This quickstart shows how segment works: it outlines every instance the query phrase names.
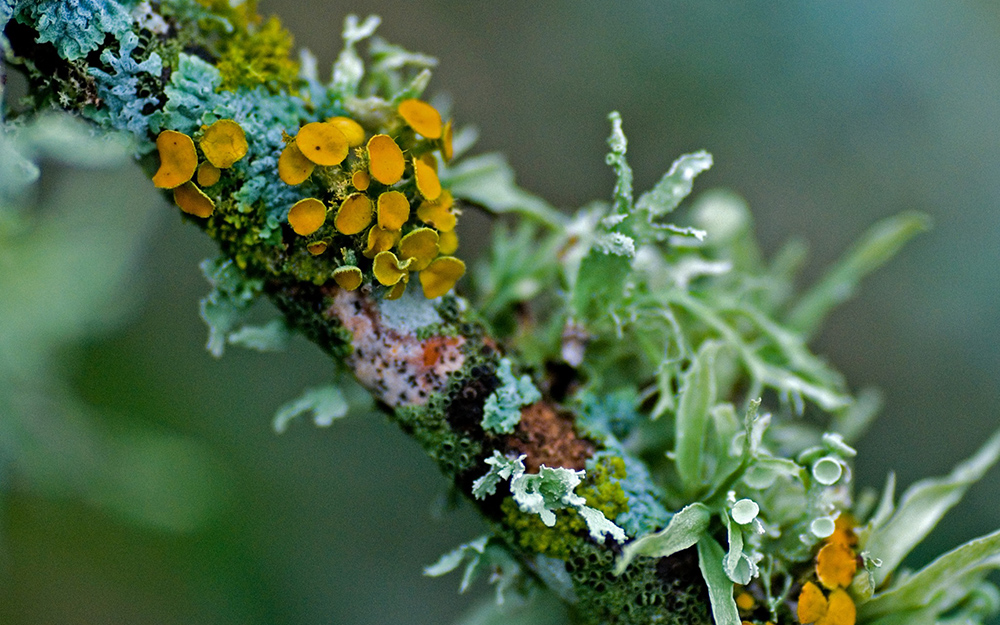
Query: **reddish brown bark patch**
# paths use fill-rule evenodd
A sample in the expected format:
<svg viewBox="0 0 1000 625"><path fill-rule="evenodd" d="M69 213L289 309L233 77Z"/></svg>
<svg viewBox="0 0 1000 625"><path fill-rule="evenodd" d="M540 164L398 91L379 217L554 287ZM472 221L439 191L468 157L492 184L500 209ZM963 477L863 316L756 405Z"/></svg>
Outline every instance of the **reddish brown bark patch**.
<svg viewBox="0 0 1000 625"><path fill-rule="evenodd" d="M584 469L586 460L595 452L593 444L577 436L571 419L556 412L551 405L541 402L537 402L522 409L520 422L514 435L508 438L507 444L511 450L528 455L524 462L529 473L536 473L541 465L553 468L560 467L578 470Z"/></svg>

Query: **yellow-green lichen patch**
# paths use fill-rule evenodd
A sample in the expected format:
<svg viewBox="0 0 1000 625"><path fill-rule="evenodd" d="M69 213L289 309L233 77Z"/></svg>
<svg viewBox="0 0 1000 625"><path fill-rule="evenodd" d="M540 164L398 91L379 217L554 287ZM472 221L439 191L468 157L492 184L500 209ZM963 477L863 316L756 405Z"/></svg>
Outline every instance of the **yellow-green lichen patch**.
<svg viewBox="0 0 1000 625"><path fill-rule="evenodd" d="M365 133L364 129L355 121L347 117L337 116L329 119L328 122L334 126L343 133L347 140L349 147L353 148L364 144Z"/></svg>
<svg viewBox="0 0 1000 625"><path fill-rule="evenodd" d="M192 182L188 181L181 185L174 188L173 195L175 203L184 212L200 218L207 218L213 214L215 206L214 201L203 192Z"/></svg>
<svg viewBox="0 0 1000 625"><path fill-rule="evenodd" d="M358 170L352 174L351 183L358 191L366 191L370 185L371 179L369 173L363 170Z"/></svg>
<svg viewBox="0 0 1000 625"><path fill-rule="evenodd" d="M417 99L407 99L400 103L397 110L406 123L418 133L429 139L437 139L441 137L442 129L441 117L437 110L427 103Z"/></svg>
<svg viewBox="0 0 1000 625"><path fill-rule="evenodd" d="M449 256L442 256L431 262L419 275L424 294L429 299L439 297L449 292L464 274L466 269L464 262L457 258Z"/></svg>
<svg viewBox="0 0 1000 625"><path fill-rule="evenodd" d="M306 198L299 201L289 209L288 217L288 221L294 231L298 234L304 236L310 235L317 231L325 222L327 210L323 202L315 198Z"/></svg>
<svg viewBox="0 0 1000 625"><path fill-rule="evenodd" d="M422 196L426 199L431 201L435 200L441 195L442 191L441 183L435 170L422 159L414 159L413 165L417 188Z"/></svg>
<svg viewBox="0 0 1000 625"><path fill-rule="evenodd" d="M243 129L232 119L223 119L217 121L205 129L199 144L206 158L211 164L220 169L225 169L230 167L245 156L248 150L248 144Z"/></svg>
<svg viewBox="0 0 1000 625"><path fill-rule="evenodd" d="M371 200L365 194L357 193L347 197L342 203L335 218L335 228L344 235L352 235L360 233L372 222L373 214L373 208Z"/></svg>
<svg viewBox="0 0 1000 625"><path fill-rule="evenodd" d="M386 185L393 185L401 179L405 170L405 160L402 151L393 139L387 135L379 134L374 136L368 141L367 148L369 160L369 171L374 179Z"/></svg>
<svg viewBox="0 0 1000 625"><path fill-rule="evenodd" d="M409 275L407 272L400 281L391 287L389 291L385 296L385 300L398 300L403 294L409 281Z"/></svg>
<svg viewBox="0 0 1000 625"><path fill-rule="evenodd" d="M410 214L410 207L409 202L405 195L397 191L388 191L380 194L377 203L377 222L379 227L386 230L399 231L408 219Z"/></svg>
<svg viewBox="0 0 1000 625"><path fill-rule="evenodd" d="M419 228L402 237L398 247L401 257L405 259L412 259L411 271L420 271L426 268L438 254L438 233L430 228Z"/></svg>
<svg viewBox="0 0 1000 625"><path fill-rule="evenodd" d="M170 130L164 130L157 137L156 144L160 159L160 167L152 179L155 186L159 188L170 189L177 187L189 181L194 176L198 162L197 152L192 139L188 136L182 133Z"/></svg>
<svg viewBox="0 0 1000 625"><path fill-rule="evenodd" d="M294 141L304 156L315 164L322 166L335 166L342 162L348 154L348 140L340 130L332 124L324 122L311 122L301 128Z"/></svg>
<svg viewBox="0 0 1000 625"><path fill-rule="evenodd" d="M441 138L441 154L446 162L450 162L454 156L453 139L453 128L452 121L448 120L444 125Z"/></svg>
<svg viewBox="0 0 1000 625"><path fill-rule="evenodd" d="M311 254L315 256L322 255L328 248L329 244L325 241L316 241L311 243L307 244L307 251Z"/></svg>
<svg viewBox="0 0 1000 625"><path fill-rule="evenodd" d="M333 277L338 286L349 291L357 289L362 284L362 272L358 267L351 265L338 267L333 273Z"/></svg>
<svg viewBox="0 0 1000 625"><path fill-rule="evenodd" d="M294 141L285 146L279 158L278 165L278 171L280 179L287 184L292 186L300 184L306 180L314 171L316 164L305 157Z"/></svg>

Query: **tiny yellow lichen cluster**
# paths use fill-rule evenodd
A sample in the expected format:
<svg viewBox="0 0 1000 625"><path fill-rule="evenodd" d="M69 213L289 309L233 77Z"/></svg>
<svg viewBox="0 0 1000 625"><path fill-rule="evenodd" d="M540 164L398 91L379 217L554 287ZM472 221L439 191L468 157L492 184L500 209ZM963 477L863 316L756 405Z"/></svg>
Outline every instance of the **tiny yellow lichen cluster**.
<svg viewBox="0 0 1000 625"><path fill-rule="evenodd" d="M351 241L363 257L371 260L371 279L388 288L387 299L400 298L413 273L417 273L426 298L435 298L448 292L465 272L465 263L453 256L458 244L455 228L457 221L452 195L442 187L438 174L438 154L447 161L453 156L451 122L443 123L439 112L422 100L408 99L399 104L395 112L401 122L389 127L396 132L368 134L358 122L341 116L303 125L293 137L289 136L278 162L278 176L287 185L300 185L324 167L318 179L326 183L329 198L303 198L289 209L288 222L295 234L307 238L306 248L312 255L323 255L337 236L357 237ZM342 289L355 290L364 282L363 269L352 263L334 269L333 278Z"/></svg>
<svg viewBox="0 0 1000 625"><path fill-rule="evenodd" d="M842 513L837 519L835 532L824 541L824 545L817 554L815 571L818 582L830 593L826 595L820 587L811 581L804 582L798 598L797 615L799 622L804 625L812 623L819 625L854 625L856 621L856 605L846 589L851 583L857 568L857 556L854 550L858 540L852 529L853 521L849 515Z"/></svg>
<svg viewBox="0 0 1000 625"><path fill-rule="evenodd" d="M229 168L247 154L248 146L243 129L233 120L223 119L203 128L198 144L204 157L203 161L199 163L198 152L191 137L177 131L163 130L156 139L161 165L152 180L157 188L172 189L175 202L184 212L202 218L207 218L214 212L215 202L201 190L217 184L221 177L221 170Z"/></svg>

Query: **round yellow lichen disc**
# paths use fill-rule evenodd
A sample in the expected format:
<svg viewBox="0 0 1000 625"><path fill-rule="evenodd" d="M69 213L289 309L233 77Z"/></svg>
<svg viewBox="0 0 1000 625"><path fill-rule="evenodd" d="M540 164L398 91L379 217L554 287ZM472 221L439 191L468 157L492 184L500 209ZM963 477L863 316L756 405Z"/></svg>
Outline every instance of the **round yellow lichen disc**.
<svg viewBox="0 0 1000 625"><path fill-rule="evenodd" d="M300 200L289 209L288 216L288 221L294 231L298 234L303 236L307 236L317 231L325 222L327 210L323 202L315 198L305 198Z"/></svg>
<svg viewBox="0 0 1000 625"><path fill-rule="evenodd" d="M400 230L393 231L382 229L377 225L373 225L368 233L366 248L363 253L365 257L372 258L376 255L381 252L390 250L400 239Z"/></svg>
<svg viewBox="0 0 1000 625"><path fill-rule="evenodd" d="M157 188L171 189L180 186L191 179L197 167L197 154L192 138L182 133L170 130L164 130L158 136L156 142L161 162L158 170L151 180Z"/></svg>
<svg viewBox="0 0 1000 625"><path fill-rule="evenodd" d="M413 162L414 171L416 179L416 185L421 194L425 198L432 201L438 198L442 192L441 184L435 170L431 167L422 159L415 159Z"/></svg>
<svg viewBox="0 0 1000 625"><path fill-rule="evenodd" d="M361 192L367 190L370 184L371 180L370 176L367 171L359 170L352 175L352 185Z"/></svg>
<svg viewBox="0 0 1000 625"><path fill-rule="evenodd" d="M175 202L183 212L202 218L206 218L213 214L215 208L214 201L205 194L192 182L189 181L173 189L173 196Z"/></svg>
<svg viewBox="0 0 1000 625"><path fill-rule="evenodd" d="M328 248L328 243L325 241L317 241L307 245L307 250L313 255L320 255L324 253Z"/></svg>
<svg viewBox="0 0 1000 625"><path fill-rule="evenodd" d="M444 124L441 140L441 150L443 158L446 162L450 162L454 155L453 144L453 134L452 121L450 120Z"/></svg>
<svg viewBox="0 0 1000 625"><path fill-rule="evenodd" d="M402 259L412 259L413 263L410 268L413 271L420 271L429 265L432 260L438 255L438 233L430 228L419 228L402 237L398 247Z"/></svg>
<svg viewBox="0 0 1000 625"><path fill-rule="evenodd" d="M453 288L456 282L464 275L466 268L464 262L457 258L450 256L443 256L436 259L419 274L420 281L426 298L431 299L444 295Z"/></svg>
<svg viewBox="0 0 1000 625"><path fill-rule="evenodd" d="M311 175L317 165L306 158L298 147L295 142L287 144L279 157L278 166L278 171L280 179L287 184L295 186L302 183Z"/></svg>
<svg viewBox="0 0 1000 625"><path fill-rule="evenodd" d="M347 235L352 235L360 233L371 223L374 211L371 200L363 194L357 193L351 195L342 202L335 219L335 226L340 233Z"/></svg>
<svg viewBox="0 0 1000 625"><path fill-rule="evenodd" d="M338 267L333 273L333 277L336 283L342 288L349 291L355 290L362 284L362 272L358 267L351 265Z"/></svg>
<svg viewBox="0 0 1000 625"><path fill-rule="evenodd" d="M348 140L340 130L332 124L325 122L311 122L302 127L294 140L304 156L311 161L322 166L333 166L342 162L348 154Z"/></svg>
<svg viewBox="0 0 1000 625"><path fill-rule="evenodd" d="M205 187L211 186L217 183L221 177L221 170L207 161L200 164L197 170L197 175L196 177L198 185Z"/></svg>
<svg viewBox="0 0 1000 625"><path fill-rule="evenodd" d="M225 119L217 121L206 129L199 143L202 150L209 162L216 167L223 169L229 168L247 154L248 144L243 130L234 120Z"/></svg>
<svg viewBox="0 0 1000 625"><path fill-rule="evenodd" d="M816 569L817 575L822 585L829 589L839 586L846 587L850 585L856 571L856 560L854 552L850 548L838 543L828 543L818 553L816 557Z"/></svg>
<svg viewBox="0 0 1000 625"><path fill-rule="evenodd" d="M373 261L373 273L378 281L385 286L392 286L399 282L408 272L410 261L408 260L400 262L396 255L390 251L383 251L376 255Z"/></svg>
<svg viewBox="0 0 1000 625"><path fill-rule="evenodd" d="M455 228L457 221L455 214L451 211L454 201L452 195L447 190L443 190L435 201L424 201L417 210L417 215L423 222L433 226L442 232L448 232Z"/></svg>
<svg viewBox="0 0 1000 625"><path fill-rule="evenodd" d="M386 230L400 230L405 222L409 219L410 209L409 202L404 194L397 191L388 191L379 196L377 204L377 222L379 227Z"/></svg>
<svg viewBox="0 0 1000 625"><path fill-rule="evenodd" d="M398 112L408 125L420 134L429 139L437 139L441 137L442 129L441 117L437 110L427 103L417 99L409 99L399 103Z"/></svg>
<svg viewBox="0 0 1000 625"><path fill-rule="evenodd" d="M328 123L333 125L341 131L347 139L349 147L356 147L364 144L365 133L363 128L355 121L349 118L339 116L328 119Z"/></svg>
<svg viewBox="0 0 1000 625"><path fill-rule="evenodd" d="M824 625L855 625L857 616L856 611L856 607L852 599L848 593L842 589L839 588L832 591L829 598L828 607L825 619L823 619Z"/></svg>
<svg viewBox="0 0 1000 625"><path fill-rule="evenodd" d="M393 139L387 135L380 134L372 137L367 144L369 159L369 171L374 179L386 185L393 185L401 179L405 169L405 160L402 152Z"/></svg>
<svg viewBox="0 0 1000 625"><path fill-rule="evenodd" d="M453 230L439 232L439 241L438 245L440 254L445 255L452 255L458 248L458 240L457 233Z"/></svg>

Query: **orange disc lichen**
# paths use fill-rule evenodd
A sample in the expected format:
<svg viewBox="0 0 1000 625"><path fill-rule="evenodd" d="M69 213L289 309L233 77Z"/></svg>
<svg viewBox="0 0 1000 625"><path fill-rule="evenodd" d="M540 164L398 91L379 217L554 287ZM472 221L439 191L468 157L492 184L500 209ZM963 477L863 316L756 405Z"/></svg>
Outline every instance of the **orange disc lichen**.
<svg viewBox="0 0 1000 625"><path fill-rule="evenodd" d="M397 191L388 191L380 195L377 202L377 222L379 227L386 230L400 230L409 218L410 210L409 202L404 194Z"/></svg>
<svg viewBox="0 0 1000 625"><path fill-rule="evenodd" d="M349 118L338 116L329 119L328 122L334 126L343 133L348 142L349 147L356 147L364 144L365 133L364 129L355 121Z"/></svg>
<svg viewBox="0 0 1000 625"><path fill-rule="evenodd" d="M348 265L337 268L333 273L333 277L336 283L342 288L349 291L355 290L362 284L362 271L357 267L352 265Z"/></svg>
<svg viewBox="0 0 1000 625"><path fill-rule="evenodd" d="M445 232L453 230L457 222L455 214L451 211L454 201L452 195L447 190L443 190L435 201L423 201L417 211L417 215L423 222L433 226L441 232Z"/></svg>
<svg viewBox="0 0 1000 625"><path fill-rule="evenodd" d="M464 275L466 268L464 262L457 258L449 256L443 256L436 259L420 272L419 277L426 298L431 299L444 295L451 290L459 279Z"/></svg>
<svg viewBox="0 0 1000 625"><path fill-rule="evenodd" d="M206 161L200 164L198 168L196 177L198 185L202 187L208 187L217 183L221 177L221 170L211 163Z"/></svg>
<svg viewBox="0 0 1000 625"><path fill-rule="evenodd" d="M419 228L402 237L398 247L401 257L405 259L412 259L413 263L410 268L413 271L420 271L427 267L430 263L439 253L437 232L428 228Z"/></svg>
<svg viewBox="0 0 1000 625"><path fill-rule="evenodd" d="M392 286L396 284L408 274L408 269L411 262L409 259L401 262L392 251L384 251L377 254L373 261L373 273L376 279L383 285L388 286Z"/></svg>
<svg viewBox="0 0 1000 625"><path fill-rule="evenodd" d="M409 126L428 139L437 139L441 137L442 131L442 124L441 117L437 110L427 103L417 99L407 99L400 103L397 110Z"/></svg>
<svg viewBox="0 0 1000 625"><path fill-rule="evenodd" d="M428 200L436 200L442 192L440 181L435 170L422 159L415 159L413 162L414 171L416 179L416 185L422 196Z"/></svg>
<svg viewBox="0 0 1000 625"><path fill-rule="evenodd" d="M816 559L816 570L819 580L826 588L845 587L850 585L857 568L856 557L851 549L839 543L827 543L818 553Z"/></svg>
<svg viewBox="0 0 1000 625"><path fill-rule="evenodd" d="M831 592L829 599L827 612L824 618L820 620L820 625L855 625L856 621L856 607L853 601L846 591L840 589L836 589Z"/></svg>
<svg viewBox="0 0 1000 625"><path fill-rule="evenodd" d="M366 191L370 185L371 179L367 171L359 170L352 175L352 184L358 191Z"/></svg>
<svg viewBox="0 0 1000 625"><path fill-rule="evenodd" d="M827 600L818 586L810 582L806 582L802 587L801 591L798 598L797 613L798 621L804 625L817 622L827 614L828 606Z"/></svg>
<svg viewBox="0 0 1000 625"><path fill-rule="evenodd" d="M377 225L373 225L368 233L366 247L363 253L365 257L372 258L376 255L381 252L390 250L399 240L401 235L399 230L392 231L381 228Z"/></svg>
<svg viewBox="0 0 1000 625"><path fill-rule="evenodd" d="M405 168L405 160L402 152L393 139L387 135L380 134L372 137L367 144L369 159L369 171L374 179L386 185L393 185L402 178Z"/></svg>
<svg viewBox="0 0 1000 625"><path fill-rule="evenodd" d="M295 203L289 210L288 215L288 222L296 233L303 236L307 236L313 234L324 224L326 216L327 210L323 202L315 198L305 198Z"/></svg>
<svg viewBox="0 0 1000 625"><path fill-rule="evenodd" d="M302 183L311 175L314 170L316 165L305 157L295 142L290 142L284 149L279 157L278 166L278 171L280 179L287 184L295 186Z"/></svg>
<svg viewBox="0 0 1000 625"><path fill-rule="evenodd" d="M223 119L215 122L205 130L199 144L205 156L212 165L221 169L225 169L230 167L245 156L248 150L248 144L243 129L232 119Z"/></svg>
<svg viewBox="0 0 1000 625"><path fill-rule="evenodd" d="M205 194L192 182L189 181L179 186L174 188L173 195L175 202L183 212L202 218L208 218L214 211L215 206L214 201Z"/></svg>
<svg viewBox="0 0 1000 625"><path fill-rule="evenodd" d="M180 186L192 178L197 167L197 152L191 138L183 133L170 130L164 130L158 135L156 143L160 158L160 167L152 179L155 186L159 188L170 189Z"/></svg>
<svg viewBox="0 0 1000 625"><path fill-rule="evenodd" d="M439 253L443 255L453 255L458 248L458 240L457 233L453 230L449 230L447 231L439 232L439 241L438 243Z"/></svg>
<svg viewBox="0 0 1000 625"><path fill-rule="evenodd" d="M390 300L395 300L400 298L404 293L409 280L408 273L404 278L395 284L385 296L385 299Z"/></svg>
<svg viewBox="0 0 1000 625"><path fill-rule="evenodd" d="M307 250L313 255L320 255L324 253L328 248L328 243L325 241L316 241L307 245Z"/></svg>
<svg viewBox="0 0 1000 625"><path fill-rule="evenodd" d="M323 122L311 122L302 127L294 140L304 156L315 164L323 166L333 166L342 162L348 154L348 140L340 130L331 123Z"/></svg>
<svg viewBox="0 0 1000 625"><path fill-rule="evenodd" d="M340 233L347 235L352 235L360 233L371 223L373 215L373 208L371 200L363 194L357 193L351 195L342 202L335 219L335 226Z"/></svg>

